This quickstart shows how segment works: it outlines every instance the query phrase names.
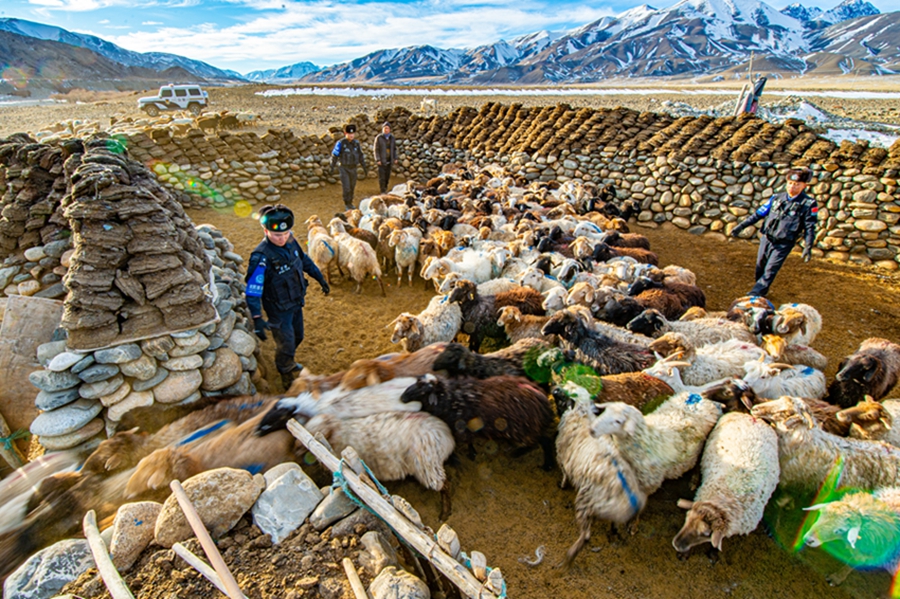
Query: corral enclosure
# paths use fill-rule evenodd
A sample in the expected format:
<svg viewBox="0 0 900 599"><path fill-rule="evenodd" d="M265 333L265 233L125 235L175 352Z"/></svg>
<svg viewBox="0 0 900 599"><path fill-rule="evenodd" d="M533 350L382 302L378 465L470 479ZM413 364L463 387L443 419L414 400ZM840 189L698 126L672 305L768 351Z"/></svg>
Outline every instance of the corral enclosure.
<svg viewBox="0 0 900 599"><path fill-rule="evenodd" d="M573 538L572 492L556 490L557 475L540 472L536 453L516 461L491 445L482 448L474 464L466 459L452 473L456 510L449 522L506 573L513 595L538 598L563 593L571 597L634 596L873 596L888 588L884 573L852 577L842 589L830 589L820 574L813 575L759 530L749 538L727 540L723 560L713 567L699 554L686 562L677 561L669 542L684 518L674 500L693 495L685 480L670 484L652 499L637 535L621 545L607 546L602 526L595 526L594 553L585 550L570 573L558 579L550 568ZM687 124L702 132L712 124L670 121L647 138L661 144L655 149L612 145L576 147L570 139L597 113L567 116L565 108L546 108L542 120L552 123L524 147L503 140L504 132L522 130L529 115L510 107L490 105L481 110L461 109L451 118L420 119L400 110L377 115L375 121L356 119L370 137L383 118L392 119L403 142L404 175L420 179L435 174L443 162L471 158L513 166L532 179L579 177L613 180L645 204L640 221L661 228L645 230L663 261L694 269L712 308L723 308L749 286L755 249L747 243L723 244L720 236L693 237L675 226L697 233L720 231L752 207L778 183L778 165L794 162L781 156L770 165L735 165L717 157L679 155L698 135L680 136ZM221 177L234 176L227 185L251 193L195 195L189 215L197 223L212 221L234 243L236 252L245 257L258 241L259 227L252 219L234 215L233 203L272 196L268 183L297 213L300 222L309 214L330 215L339 205L338 192L317 172L331 139L308 145L313 164L307 169L288 132L273 132L259 139L247 134L217 136L236 153L232 160L220 143L208 142L219 150L215 157L203 153L202 136L194 132L183 138L151 134L132 144L148 152L142 159L164 166L156 170L175 190L199 178L212 191L223 189ZM819 238L833 258L863 262L895 262L895 221L896 181L895 147L878 161L856 148L830 148L821 159L828 166L817 170L819 186L834 201L833 232ZM807 301L821 310L827 326L816 346L829 356L831 369L864 338L874 335L897 339L896 311L889 296L897 287L872 272L818 262L805 267L792 257L773 289L772 301ZM394 350L383 327L401 310L418 311L433 293L421 290L419 279L414 289L390 287L385 300L368 283L362 296L352 296L350 282L335 286L337 292L326 300L313 291L307 316L308 336L297 358L316 372L336 371L356 359ZM437 523L437 500L411 482L390 486L415 502L430 521ZM744 131L745 140L731 149L768 144L780 133L758 124ZM516 560L543 544L548 547L547 563L532 571ZM468 129L488 138L457 147L450 134ZM707 204L710 193L716 195L728 213ZM364 181L359 189L374 193L374 182ZM270 360L271 346L265 345L262 359ZM615 113L610 119L621 121L630 113ZM824 572L836 565L827 562L818 568ZM619 141L635 137L626 129ZM855 224L874 220L886 226ZM202 203L220 210L199 209ZM806 153L791 155L802 161Z"/></svg>

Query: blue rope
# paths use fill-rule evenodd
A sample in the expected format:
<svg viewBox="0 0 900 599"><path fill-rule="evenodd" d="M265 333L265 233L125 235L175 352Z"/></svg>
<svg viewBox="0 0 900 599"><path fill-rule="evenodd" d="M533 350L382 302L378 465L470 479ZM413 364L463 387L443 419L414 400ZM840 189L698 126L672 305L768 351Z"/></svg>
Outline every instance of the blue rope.
<svg viewBox="0 0 900 599"><path fill-rule="evenodd" d="M3 443L5 450L12 450L14 441L20 439L27 438L30 436L30 432L24 429L19 429L7 437L0 436L0 443Z"/></svg>

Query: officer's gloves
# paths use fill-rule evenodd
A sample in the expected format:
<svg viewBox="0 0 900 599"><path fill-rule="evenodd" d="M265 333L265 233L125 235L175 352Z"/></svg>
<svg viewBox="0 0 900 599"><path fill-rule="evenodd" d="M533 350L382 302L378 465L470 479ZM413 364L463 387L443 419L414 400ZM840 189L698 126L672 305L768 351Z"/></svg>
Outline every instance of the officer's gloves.
<svg viewBox="0 0 900 599"><path fill-rule="evenodd" d="M323 294L327 296L328 295L330 294L330 287L327 282L322 282L321 287Z"/></svg>
<svg viewBox="0 0 900 599"><path fill-rule="evenodd" d="M811 258L811 248L809 247L805 247L802 252L802 257L804 262L809 262Z"/></svg>
<svg viewBox="0 0 900 599"><path fill-rule="evenodd" d="M731 236L735 238L739 237L739 234L743 231L745 227L743 224L738 224L731 232Z"/></svg>
<svg viewBox="0 0 900 599"><path fill-rule="evenodd" d="M267 337L266 332L270 327L269 323L260 317L254 319L254 331L257 336L261 341L265 341Z"/></svg>

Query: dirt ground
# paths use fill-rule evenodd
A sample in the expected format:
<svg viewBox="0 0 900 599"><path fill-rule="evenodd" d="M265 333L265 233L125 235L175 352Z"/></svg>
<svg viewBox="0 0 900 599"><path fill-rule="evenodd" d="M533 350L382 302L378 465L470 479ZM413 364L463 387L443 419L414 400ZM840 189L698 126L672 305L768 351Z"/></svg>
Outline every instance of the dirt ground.
<svg viewBox="0 0 900 599"><path fill-rule="evenodd" d="M876 597L886 593L891 579L884 573L853 574L840 588L829 588L824 576L838 569L837 561L805 551L795 555L783 548L793 540L767 536L764 525L749 537L726 540L724 555L715 566L702 554L680 562L669 543L683 522L683 512L675 506L677 498L694 496L685 479L666 484L649 502L636 537L609 545L603 525L595 525L594 539L567 575L559 576L552 568L575 538L573 490L558 490L559 472L545 473L539 469L539 451L516 460L495 444L481 447L475 463L461 456L459 465L449 467L453 488L454 511L448 522L459 532L464 549L484 551L492 567L500 566L508 580L511 596L541 599L563 596L575 599L626 597L662 598L667 597ZM807 302L820 309L825 325L814 346L830 358L829 377L840 359L870 335L900 339L900 309L893 303L900 286L898 280L859 268L814 261L805 265L797 253L790 257L769 294L773 302ZM400 312L423 309L432 295L417 277L413 287L397 287L395 278L386 277L387 297L382 297L373 281L366 282L360 295L352 294L353 284L334 279L332 295L324 298L313 283L306 305L306 338L296 357L314 372L335 372L357 359L395 350L385 326ZM745 241L723 242L712 235L696 237L674 227L648 229L632 227L649 237L663 264L676 263L696 272L711 309L723 309L751 288L757 246ZM258 222L228 213L190 212L196 223L208 222L220 227L245 257L262 237ZM332 215L340 206L339 188L331 187L286 197L301 222L310 214ZM426 491L413 482L388 484L389 489L410 499L431 526L438 528L439 501L437 494ZM544 565L528 569L517 558L531 556L540 544L548 549ZM376 182L372 179L361 181L356 197L377 192ZM272 341L263 346L264 361L271 367ZM298 237L305 235L305 227L299 226Z"/></svg>
<svg viewBox="0 0 900 599"><path fill-rule="evenodd" d="M773 523L744 538L726 539L722 557L714 566L703 553L679 562L670 542L683 522L683 512L675 506L677 498L692 498L688 477L664 485L650 500L636 535L624 541L608 542L603 525L594 525L594 537L567 574L561 575L552 568L575 538L574 491L558 489L559 473L539 470L539 451L514 459L505 446L481 445L475 462L461 455L458 465L448 466L453 492L454 511L448 522L458 532L464 549L483 551L492 567L501 567L509 586L509 597L567 599L643 597L648 599L730 597L745 599L835 597L871 598L888 595L891 579L885 572L853 573L841 587L830 588L824 578L840 565L820 552L791 552L792 532ZM797 254L791 256L769 294L775 303L796 301L812 303L823 314L824 328L814 346L829 357L831 376L838 361L870 335L900 340L900 309L895 303L900 281L854 267L815 261L804 265ZM360 295L352 294L353 283L334 279L332 295L324 298L314 283L307 298L306 337L296 358L314 372L335 372L357 359L394 351L386 327L400 311L421 311L433 293L417 278L412 289L387 276L387 297L382 297L375 282L367 281ZM711 235L698 238L671 227L653 229L632 228L647 235L662 264L676 263L696 271L711 309L722 309L750 288L757 245L741 241L725 243ZM228 109L261 109L269 126L283 119L297 131L322 132L328 125L339 125L346 116L405 103L397 98L374 102L365 99L301 98L263 100L239 87L227 101ZM121 109L136 117L131 97L99 106L0 108L0 136L80 115L90 119ZM287 596L281 589L292 587L291 561L278 563L270 549L240 551L240 559L232 563L241 579L254 581L249 597ZM206 211L189 212L194 222L218 225L245 258L262 237L258 222L227 212ZM314 213L326 220L341 207L340 188L333 187L287 195L284 201L296 211L298 237L305 238L304 218ZM411 500L431 527L438 529L439 496L408 481L386 485L390 490ZM172 589L172 567L164 565L145 571L144 591L157 585L175 593L145 596L206 597L199 584ZM540 544L548 551L544 563L532 569L520 563L518 557L532 557ZM359 182L357 198L377 192L374 178ZM264 362L272 372L272 341L263 346ZM210 96L224 108L225 90L213 90ZM480 98L462 98L459 103L479 104Z"/></svg>

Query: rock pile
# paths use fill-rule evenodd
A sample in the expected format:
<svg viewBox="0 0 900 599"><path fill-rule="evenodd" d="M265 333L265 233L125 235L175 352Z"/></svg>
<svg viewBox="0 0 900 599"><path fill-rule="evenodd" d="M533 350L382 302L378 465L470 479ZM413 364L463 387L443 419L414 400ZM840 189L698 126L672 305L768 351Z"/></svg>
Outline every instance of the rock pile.
<svg viewBox="0 0 900 599"><path fill-rule="evenodd" d="M248 594L266 571L243 571L255 563L248 551L265 552L263 569L298 559L297 577L282 571L275 581L279 588L261 586L267 596L298 597L315 590L323 597L343 597L351 593L339 563L343 556L351 558L374 599L393 597L398 586L412 591L407 597L428 598L428 585L402 569L395 548L400 544L387 527L368 512L354 505L340 490L320 489L296 463L285 463L255 477L246 471L225 468L204 472L183 482L185 491L218 544L225 559ZM180 592L191 592L182 585L195 578L198 593L209 585L175 556L170 547L180 541L195 553L201 553L173 495L162 504L149 501L124 505L117 511L112 528L104 532L114 564L125 576L126 583L136 591L147 584L152 588L163 582L154 580L165 561L165 576L175 568ZM35 555L6 580L4 597L29 597L27 589L39 586L58 591L66 582L76 581L63 591L82 596L101 596L104 591L88 551L86 558L73 559L70 567L58 568L59 552L77 542L65 540Z"/></svg>

